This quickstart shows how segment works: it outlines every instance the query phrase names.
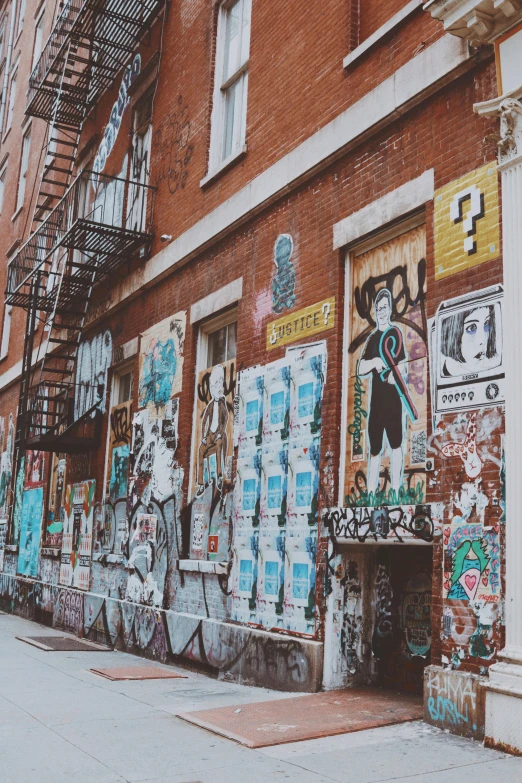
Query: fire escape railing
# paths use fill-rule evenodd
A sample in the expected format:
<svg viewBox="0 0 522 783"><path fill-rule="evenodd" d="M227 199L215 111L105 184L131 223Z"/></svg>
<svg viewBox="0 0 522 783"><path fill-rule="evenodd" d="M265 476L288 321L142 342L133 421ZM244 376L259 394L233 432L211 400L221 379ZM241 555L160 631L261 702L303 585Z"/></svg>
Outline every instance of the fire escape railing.
<svg viewBox="0 0 522 783"><path fill-rule="evenodd" d="M79 410L75 403L77 357L94 286L129 262L147 257L151 244L154 189L148 186L148 172L141 169L132 180L86 171L73 178L83 123L107 88L113 87L124 68L130 68L136 48L168 0L66 0L29 80L26 115L44 119L48 124L45 160L41 169L29 238L8 264L6 302L27 310L27 324L22 365L15 448L15 466L27 448L72 452L94 448L100 440L99 413L105 389L91 392L89 410Z"/></svg>
<svg viewBox="0 0 522 783"><path fill-rule="evenodd" d="M75 451L85 448L88 437L82 438L77 428L72 438L67 436L76 420L73 404L76 387L74 380L77 351L93 287L127 262L147 255L152 237L152 220L155 189L145 184L131 180L86 171L79 174L63 198L38 229L20 249L8 266L6 303L28 309L29 319L38 311L44 315L44 326L38 351L27 384L23 439L27 447L52 451ZM91 428L93 411L76 422ZM33 356L34 345L30 344L25 352ZM34 325L29 324L28 334L35 333Z"/></svg>
<svg viewBox="0 0 522 783"><path fill-rule="evenodd" d="M74 79L61 96L57 116L59 120L68 124L82 124L84 117L84 108L78 98L86 95L85 108L87 112L94 107L105 90L113 85L115 77L128 61L136 45L164 5L166 0L69 0L57 20L39 59L30 77L26 114L50 120L55 116L57 107L56 101L69 46L72 40L77 48L74 59Z"/></svg>
<svg viewBox="0 0 522 783"><path fill-rule="evenodd" d="M155 188L132 180L85 171L79 174L62 199L41 225L30 237L8 264L7 281L5 296L7 304L27 308L33 304L31 285L36 272L40 272L41 282L35 306L39 310L50 312L57 306L61 309L66 306L68 293L76 280L84 277L96 266L96 283L122 263L147 248L152 238L152 217ZM57 293L67 264L70 268L67 277L68 285ZM78 251L72 254L60 253L60 249Z"/></svg>

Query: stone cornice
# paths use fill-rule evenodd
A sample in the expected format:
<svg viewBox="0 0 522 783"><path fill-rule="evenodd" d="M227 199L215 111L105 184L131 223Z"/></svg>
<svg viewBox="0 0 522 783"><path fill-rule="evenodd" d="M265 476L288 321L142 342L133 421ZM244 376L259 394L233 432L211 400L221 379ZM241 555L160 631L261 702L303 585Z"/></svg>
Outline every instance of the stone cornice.
<svg viewBox="0 0 522 783"><path fill-rule="evenodd" d="M498 143L498 154L500 167L522 157L522 85L512 91L492 100L474 105L474 111L478 114L484 116L498 116L500 120L500 131Z"/></svg>
<svg viewBox="0 0 522 783"><path fill-rule="evenodd" d="M423 7L434 17L443 22L445 30L453 34L476 44L490 43L516 25L522 22L522 0L428 0Z"/></svg>

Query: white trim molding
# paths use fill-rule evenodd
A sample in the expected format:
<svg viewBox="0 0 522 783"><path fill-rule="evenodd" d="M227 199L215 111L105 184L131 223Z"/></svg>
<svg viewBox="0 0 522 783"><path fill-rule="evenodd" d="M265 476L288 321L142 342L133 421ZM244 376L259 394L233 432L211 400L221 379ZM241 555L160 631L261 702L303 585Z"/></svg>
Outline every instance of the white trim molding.
<svg viewBox="0 0 522 783"><path fill-rule="evenodd" d="M191 306L190 313L190 323L193 324L203 320L225 308L237 303L242 298L243 288L243 278L241 277L228 284L196 302Z"/></svg>
<svg viewBox="0 0 522 783"><path fill-rule="evenodd" d="M417 178L409 181L394 190L342 220L333 226L333 248L337 249L353 243L365 236L404 216L413 211L422 207L434 198L434 169L429 169Z"/></svg>
<svg viewBox="0 0 522 783"><path fill-rule="evenodd" d="M346 56L343 61L343 67L348 68L356 60L368 51L388 34L415 12L423 4L425 0L411 0L405 6L382 25L370 36Z"/></svg>
<svg viewBox="0 0 522 783"><path fill-rule="evenodd" d="M475 43L490 43L513 27L522 21L522 3L518 0L428 0L423 8L435 18L443 22L446 31Z"/></svg>

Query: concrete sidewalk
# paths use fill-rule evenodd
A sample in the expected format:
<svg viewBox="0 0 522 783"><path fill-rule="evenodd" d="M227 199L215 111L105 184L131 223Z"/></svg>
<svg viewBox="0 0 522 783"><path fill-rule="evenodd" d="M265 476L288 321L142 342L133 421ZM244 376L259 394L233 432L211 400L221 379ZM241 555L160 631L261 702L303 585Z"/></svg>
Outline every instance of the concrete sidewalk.
<svg viewBox="0 0 522 783"><path fill-rule="evenodd" d="M286 698L288 694L226 683L188 671L188 679L112 682L86 671L92 667L143 666L144 660L124 653L44 652L17 640L15 636L60 635L59 633L13 616L0 613L0 783L194 783L270 783L274 781L294 781L302 783L383 783L388 780L418 783L522 783L522 760L486 749L476 743L454 737L419 722L256 750L251 750L179 720L174 714L190 710Z"/></svg>

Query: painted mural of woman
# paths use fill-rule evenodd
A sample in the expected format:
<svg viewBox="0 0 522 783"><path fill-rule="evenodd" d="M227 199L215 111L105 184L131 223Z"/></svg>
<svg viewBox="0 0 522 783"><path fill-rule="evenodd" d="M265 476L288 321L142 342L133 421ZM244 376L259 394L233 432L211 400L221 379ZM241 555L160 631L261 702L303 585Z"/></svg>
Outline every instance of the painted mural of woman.
<svg viewBox="0 0 522 783"><path fill-rule="evenodd" d="M454 314L443 320L441 332L441 351L443 359L441 373L442 377L453 377L485 371L497 366L500 362L500 358L497 348L497 322L495 304L461 311Z"/></svg>

